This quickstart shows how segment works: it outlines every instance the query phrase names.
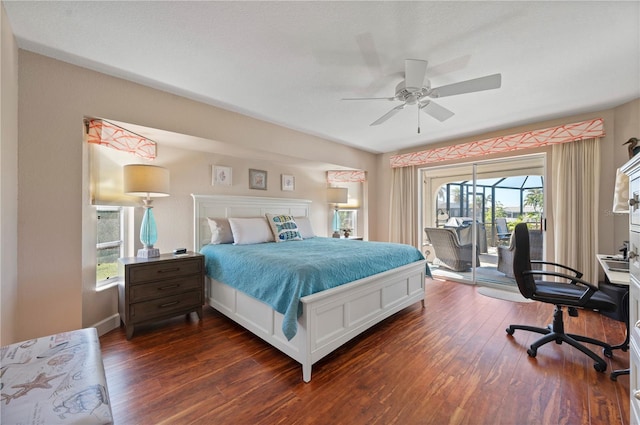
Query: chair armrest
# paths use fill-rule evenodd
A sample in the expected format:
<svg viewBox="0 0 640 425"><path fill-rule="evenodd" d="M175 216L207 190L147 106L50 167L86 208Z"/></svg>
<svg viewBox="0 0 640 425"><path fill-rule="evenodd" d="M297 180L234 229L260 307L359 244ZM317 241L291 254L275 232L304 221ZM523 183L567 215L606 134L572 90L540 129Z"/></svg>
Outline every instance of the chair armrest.
<svg viewBox="0 0 640 425"><path fill-rule="evenodd" d="M599 288L591 283L574 276L569 275L557 272L548 271L532 270L524 271L523 274L528 275L539 275L559 277L566 279L571 281L565 284L571 284L575 285L580 284L586 286L587 288L579 298L580 306L585 305Z"/></svg>
<svg viewBox="0 0 640 425"><path fill-rule="evenodd" d="M565 269L571 271L575 273L575 277L580 278L583 276L583 273L577 270L565 265L553 262L544 261L540 260L533 260L529 261L533 264L548 265L549 265Z"/></svg>

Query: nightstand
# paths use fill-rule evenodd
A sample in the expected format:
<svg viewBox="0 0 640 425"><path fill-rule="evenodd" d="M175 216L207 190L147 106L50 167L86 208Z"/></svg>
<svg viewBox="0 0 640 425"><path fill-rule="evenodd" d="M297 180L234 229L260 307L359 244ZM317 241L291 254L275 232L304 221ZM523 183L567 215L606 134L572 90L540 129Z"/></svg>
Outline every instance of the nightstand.
<svg viewBox="0 0 640 425"><path fill-rule="evenodd" d="M129 341L133 335L135 326L150 323L182 314L186 314L195 311L202 320L202 308L204 301L204 256L198 253L190 253L182 255L164 254L159 257L153 258L141 258L131 257L119 259L119 310L120 318L126 329L126 336Z"/></svg>

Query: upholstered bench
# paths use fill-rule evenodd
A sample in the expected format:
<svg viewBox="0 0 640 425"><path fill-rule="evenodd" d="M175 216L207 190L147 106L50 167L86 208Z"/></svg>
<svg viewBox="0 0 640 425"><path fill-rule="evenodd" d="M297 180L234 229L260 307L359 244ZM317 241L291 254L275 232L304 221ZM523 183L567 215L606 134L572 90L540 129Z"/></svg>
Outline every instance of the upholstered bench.
<svg viewBox="0 0 640 425"><path fill-rule="evenodd" d="M0 348L0 421L3 425L16 424L113 424L112 415L98 337L95 327L67 332L17 343Z"/></svg>

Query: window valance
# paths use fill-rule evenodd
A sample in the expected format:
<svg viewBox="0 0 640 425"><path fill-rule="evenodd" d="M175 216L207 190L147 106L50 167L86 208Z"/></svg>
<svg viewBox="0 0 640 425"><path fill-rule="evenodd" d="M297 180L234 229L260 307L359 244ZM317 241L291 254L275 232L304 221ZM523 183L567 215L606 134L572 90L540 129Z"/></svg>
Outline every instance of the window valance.
<svg viewBox="0 0 640 425"><path fill-rule="evenodd" d="M344 183L360 183L366 181L366 172L362 170L334 170L332 171L327 171L327 181L329 184Z"/></svg>
<svg viewBox="0 0 640 425"><path fill-rule="evenodd" d="M591 120L585 121L521 133L476 141L406 154L395 155L390 158L390 164L392 168L405 167L466 158L491 154L509 152L518 150L536 148L590 138L596 138L604 136L603 119L598 118Z"/></svg>
<svg viewBox="0 0 640 425"><path fill-rule="evenodd" d="M143 159L152 160L156 158L156 142L155 142L116 125L108 121L100 119L87 119L85 122L87 134L87 142L91 144L95 144L112 148L121 151L131 153Z"/></svg>

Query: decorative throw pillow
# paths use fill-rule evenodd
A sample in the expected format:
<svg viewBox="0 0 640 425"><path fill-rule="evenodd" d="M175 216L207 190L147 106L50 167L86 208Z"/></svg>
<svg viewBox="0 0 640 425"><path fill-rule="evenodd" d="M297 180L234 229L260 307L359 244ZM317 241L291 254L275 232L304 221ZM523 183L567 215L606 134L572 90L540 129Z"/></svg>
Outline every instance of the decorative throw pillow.
<svg viewBox="0 0 640 425"><path fill-rule="evenodd" d="M292 216L288 215L276 215L267 213L266 216L274 236L276 242L282 242L296 240L303 240L298 229L296 222Z"/></svg>
<svg viewBox="0 0 640 425"><path fill-rule="evenodd" d="M309 217L294 217L295 222L297 226L301 236L304 239L308 239L316 237L311 224Z"/></svg>
<svg viewBox="0 0 640 425"><path fill-rule="evenodd" d="M211 244L228 244L234 242L233 236L229 222L227 218L207 218L210 227L211 233Z"/></svg>
<svg viewBox="0 0 640 425"><path fill-rule="evenodd" d="M266 219L262 216L257 218L228 218L233 235L234 245L255 244L269 242L273 242L274 238Z"/></svg>

